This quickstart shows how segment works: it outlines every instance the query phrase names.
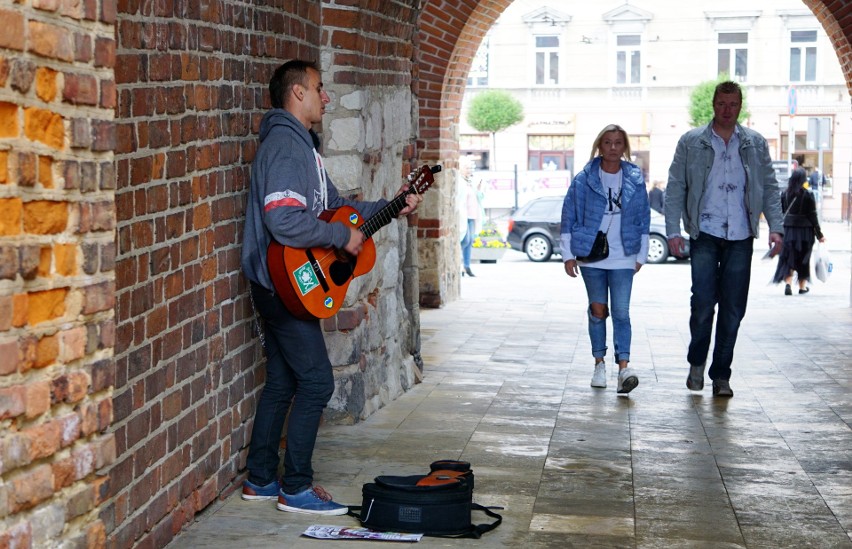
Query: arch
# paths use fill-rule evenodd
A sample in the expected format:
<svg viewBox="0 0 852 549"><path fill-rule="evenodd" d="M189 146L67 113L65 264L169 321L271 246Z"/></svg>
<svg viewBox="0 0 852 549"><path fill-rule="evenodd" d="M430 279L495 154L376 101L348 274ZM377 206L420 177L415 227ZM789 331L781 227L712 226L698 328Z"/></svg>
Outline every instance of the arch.
<svg viewBox="0 0 852 549"><path fill-rule="evenodd" d="M446 0L427 0L421 12L418 24L419 55L415 69L416 80L415 85L419 110L419 138L417 145L420 160L444 163L445 168L455 168L458 155L457 131L467 75L477 48L488 31L513 0L463 0L457 3ZM418 236L420 240L420 305L426 307L438 307L458 296L457 242L448 236L456 233L441 212L451 212L455 170L447 169L442 178L443 192L429 196L418 221ZM844 0L802 0L820 21L831 41L839 60L852 102L852 7Z"/></svg>
<svg viewBox="0 0 852 549"><path fill-rule="evenodd" d="M457 130L467 76L475 53L484 36L512 0L464 0L460 2L442 1L428 1L423 7L418 24L419 62L414 72L417 76L416 89L419 112L419 136L417 147L421 160L439 162L446 168L456 168L458 153ZM449 216L440 214L453 206L455 169L446 169L441 179L442 192L428 196L418 222L418 237L420 241L420 305L427 307L437 307L458 297L459 278L457 270L458 238L448 238L456 234L454 225L446 223Z"/></svg>

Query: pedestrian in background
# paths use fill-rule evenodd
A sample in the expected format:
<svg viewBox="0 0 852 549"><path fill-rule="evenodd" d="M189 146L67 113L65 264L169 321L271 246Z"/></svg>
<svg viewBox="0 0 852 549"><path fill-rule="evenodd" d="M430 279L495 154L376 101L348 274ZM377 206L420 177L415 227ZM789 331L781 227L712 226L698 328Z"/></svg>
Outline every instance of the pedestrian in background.
<svg viewBox="0 0 852 549"><path fill-rule="evenodd" d="M589 300L588 329L595 363L591 387L604 388L608 385L605 358L607 351L606 320L611 311L615 360L618 364L617 393L627 394L639 384L638 375L629 367L632 333L629 310L633 278L647 260L650 222L650 210L646 188L641 169L630 161L631 151L626 130L612 123L601 130L593 144L590 160L572 181L563 204L561 223L561 247L566 275L574 279L581 272ZM600 241L602 233L608 250L604 258L591 256L596 239Z"/></svg>
<svg viewBox="0 0 852 549"><path fill-rule="evenodd" d="M665 198L664 183L660 181L655 181L652 188L648 193L650 208L661 214L664 214Z"/></svg>
<svg viewBox="0 0 852 549"><path fill-rule="evenodd" d="M461 245L463 268L462 276L466 275L471 277L475 277L470 266L473 242L479 230L481 223L483 210L482 206L483 192L481 186L481 181L475 183L473 177L474 159L465 157L460 162L458 189L458 199L460 220Z"/></svg>
<svg viewBox="0 0 852 549"><path fill-rule="evenodd" d="M784 241L777 268L773 280L775 284L785 281L785 295L792 295L792 278L796 273L799 294L806 294L809 290L807 283L810 278L810 260L815 236L822 244L825 240L821 230L817 214L816 201L812 192L804 187L806 180L806 173L804 169L796 168L789 179L787 188L781 197L782 208L785 213L783 224L784 228Z"/></svg>
<svg viewBox="0 0 852 549"><path fill-rule="evenodd" d="M733 397L729 381L738 329L746 311L754 239L758 236L760 215L765 215L769 228L770 255L775 256L781 251L783 230L780 198L766 140L761 134L736 123L742 107L742 91L738 84L726 80L716 86L713 99L714 117L710 123L687 132L679 140L670 169L666 193L665 218L670 254L679 255L684 252L684 241L681 235L681 219L690 238L692 289L690 323L691 338L687 358L690 368L686 383L688 390L699 391L703 389L705 368L717 305L716 337L709 377L713 382L713 396Z"/></svg>

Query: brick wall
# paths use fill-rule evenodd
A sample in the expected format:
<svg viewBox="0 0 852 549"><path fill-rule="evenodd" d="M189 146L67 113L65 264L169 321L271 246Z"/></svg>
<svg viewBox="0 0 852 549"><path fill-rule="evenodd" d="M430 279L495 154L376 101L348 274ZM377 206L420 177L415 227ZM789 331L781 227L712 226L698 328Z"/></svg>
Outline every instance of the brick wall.
<svg viewBox="0 0 852 549"><path fill-rule="evenodd" d="M0 445L0 547L162 547L212 500L228 495L241 478L254 403L262 378L261 357L250 327L245 285L239 273L242 208L259 120L268 105L265 88L273 68L288 57L320 58L338 107L346 96L352 112L331 114L332 120L361 119L364 129L403 112L401 88L410 87L421 129L348 151L328 151L341 173L352 179L346 189L373 197L390 194L414 162L437 161L453 168L455 125L470 54L509 0L377 2L373 0L300 0L281 2L90 0L0 0ZM360 285L351 308L325 325L333 357L351 357L372 392L383 392L393 365L381 361L387 372L370 370L374 355L399 357L413 342L394 340L368 311L415 313L418 296L428 304L440 304L452 282L434 268L451 268L452 240L452 182L439 179L420 211L418 243L404 226L382 238L381 248L402 255L403 284L422 276L425 282L399 299L394 281L377 276ZM850 9L845 1L805 1L829 29L848 81L852 82ZM364 393L338 408L350 421L382 403ZM362 113L350 106L364 89ZM406 337L416 341L416 320L409 326ZM410 253L419 246L420 268ZM396 103L383 114L383 102Z"/></svg>
<svg viewBox="0 0 852 549"><path fill-rule="evenodd" d="M112 387L114 376L111 359L115 332L113 312L115 250L113 240L115 226L112 117L115 104L113 23L115 12L110 2L0 2L0 276L0 539L0 547L50 547L61 537L74 546L103 546L106 526L99 520L97 509L110 489L105 469L115 458L114 437L107 432L113 415Z"/></svg>
<svg viewBox="0 0 852 549"><path fill-rule="evenodd" d="M846 78L847 87L851 97L852 95L852 5L846 0L830 0L826 1L816 0L803 0L804 4L811 9L823 26L834 47L842 70Z"/></svg>
<svg viewBox="0 0 852 549"><path fill-rule="evenodd" d="M242 478L255 401L263 379L262 356L253 333L246 286L239 267L244 202L260 119L268 106L267 85L272 72L285 59L300 57L322 61L327 90L337 98L348 86L409 89L415 9L395 5L390 11L307 1L289 3L287 9L219 1L196 11L177 2L118 2L116 161L117 263L116 269L115 440L117 459L111 471L111 492L101 514L110 546L163 546L198 512L218 497L229 495ZM359 384L338 379L337 408L327 416L351 422L380 404L374 396L400 384L395 358L401 358L405 343L384 334L388 330L361 312L396 306L394 280L378 280L382 288L359 285L361 295L347 297L348 309L324 324L333 362L343 377L361 377ZM413 160L412 136L400 144L388 141L350 153L362 167L349 189L370 199L391 195L401 183L400 149ZM395 166L392 176L383 173L382 162ZM355 24L360 40L341 26ZM403 28L406 40L391 34ZM391 56L391 67L379 63ZM322 128L327 141L333 131ZM356 357L354 373L348 359ZM408 18L401 28L397 17Z"/></svg>
<svg viewBox="0 0 852 549"><path fill-rule="evenodd" d="M111 473L109 499L101 514L112 547L164 546L196 513L229 489L244 465L249 425L262 373L250 323L250 308L239 264L245 198L260 119L269 104L267 86L273 70L290 57L318 58L320 8L316 2L290 2L291 13L261 1L153 2L118 1L116 84L118 95L115 150L117 234L114 430L118 457Z"/></svg>

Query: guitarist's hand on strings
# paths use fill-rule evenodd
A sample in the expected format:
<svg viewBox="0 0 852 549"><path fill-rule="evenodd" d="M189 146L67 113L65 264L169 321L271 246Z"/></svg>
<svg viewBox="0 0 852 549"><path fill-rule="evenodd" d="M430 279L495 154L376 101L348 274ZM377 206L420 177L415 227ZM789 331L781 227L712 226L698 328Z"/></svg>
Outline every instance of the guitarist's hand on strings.
<svg viewBox="0 0 852 549"><path fill-rule="evenodd" d="M410 214L411 213L416 210L417 207L422 200L422 196L414 191L413 193L406 195L406 207L399 212L398 217ZM400 189L397 193L397 196L405 192L409 189L409 184L405 183Z"/></svg>
<svg viewBox="0 0 852 549"><path fill-rule="evenodd" d="M353 256L357 256L361 251L363 247L363 244L367 239L363 232L357 228L349 227L350 235L348 243L344 246L344 250Z"/></svg>

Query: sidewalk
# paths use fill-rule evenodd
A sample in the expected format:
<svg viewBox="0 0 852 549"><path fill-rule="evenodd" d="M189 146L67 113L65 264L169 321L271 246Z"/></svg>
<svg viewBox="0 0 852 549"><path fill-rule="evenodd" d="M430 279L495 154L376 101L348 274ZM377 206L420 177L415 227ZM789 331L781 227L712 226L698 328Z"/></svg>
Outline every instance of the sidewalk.
<svg viewBox="0 0 852 549"><path fill-rule="evenodd" d="M538 548L601 547L852 547L852 310L849 306L850 236L846 223L826 223L825 231L835 268L828 283L815 282L809 295L784 296L782 287L768 284L776 263L760 260L763 250L755 250L749 307L734 354L733 399L713 399L708 384L701 394L685 389L690 282L688 261L645 266L635 280L631 312L633 326L632 365L638 370L640 385L628 396L615 396L615 369L611 366L608 389L589 388L592 370L585 315L586 299L582 281L567 278L558 259L536 265L514 250L496 264L473 265L476 278L463 278L462 299L438 310L422 310L422 352L425 368L423 383L358 425L322 427L315 456L316 480L344 503L360 505L362 484L381 474L416 474L440 457L470 461L476 474L476 502L503 506L504 524L478 541L425 538L416 547L509 547ZM207 510L170 548L315 547L319 542L299 536L311 524L358 525L349 517L317 517L278 512L272 502L243 502L236 493ZM374 546L382 542L323 541L323 547Z"/></svg>

